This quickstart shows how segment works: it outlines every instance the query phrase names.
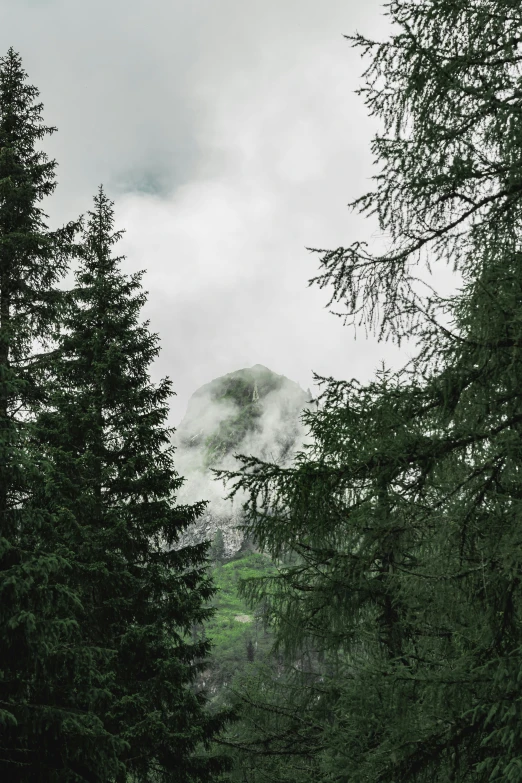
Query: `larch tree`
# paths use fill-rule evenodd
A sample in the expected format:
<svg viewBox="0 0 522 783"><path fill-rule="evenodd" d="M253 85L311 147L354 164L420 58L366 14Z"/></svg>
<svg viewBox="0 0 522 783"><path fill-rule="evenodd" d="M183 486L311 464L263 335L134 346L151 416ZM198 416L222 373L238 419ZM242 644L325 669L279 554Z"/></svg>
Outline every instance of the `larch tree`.
<svg viewBox="0 0 522 783"><path fill-rule="evenodd" d="M400 472L400 446L394 454L397 435L415 436L413 421L404 434L397 428L413 395L404 401L386 370L378 382L363 388L331 381L320 413L307 415L314 441L310 455L297 454L295 467L285 469L256 460L247 461L253 472L241 479L253 491L246 529L255 534L257 543L279 563L278 575L246 581L241 591L254 604L264 601L266 619L276 634L273 653L282 655L284 664L282 672L262 664L257 672L234 684L230 700L244 717L226 741L235 747L238 775L245 764L254 770L252 781L329 781L341 747L345 779L361 771L361 759L380 745L397 715L397 703L407 708L412 699L407 683L400 684L410 651L417 641L407 598L399 594L397 569L413 565L419 531L410 531L405 521L417 508L405 498L389 495L394 471ZM346 714L338 715L342 700L352 705ZM375 668L384 667L384 677L375 679ZM358 751L346 739L354 734ZM369 669L368 682L363 682L363 674ZM415 720L410 706L409 720Z"/></svg>
<svg viewBox="0 0 522 783"><path fill-rule="evenodd" d="M86 780L101 780L119 768L112 763L114 741L93 714L76 709L76 696L85 697L103 684L104 652L79 644L80 605L77 592L71 584L71 553L61 545L57 532L67 525L67 515L50 501L54 494L50 472L43 454L31 447L34 422L45 399L46 370L52 356L50 346L63 299L58 285L76 251L74 241L82 221L71 222L57 231L48 231L39 202L55 190L55 162L36 149L36 142L57 129L42 125L42 104L35 103L39 90L27 84L20 57L11 47L0 61L0 779L16 783L74 783ZM100 777L86 778L80 772L84 755L91 757L90 769Z"/></svg>
<svg viewBox="0 0 522 783"><path fill-rule="evenodd" d="M520 673L522 669L521 581L522 573L522 408L520 392L522 381L522 125L522 8L517 0L391 0L389 14L396 27L389 40L379 44L358 34L348 38L373 56L362 92L372 113L384 120L385 134L376 136L371 147L381 167L376 190L350 204L378 217L380 230L391 237L391 249L380 255L369 254L363 241L322 253L323 274L309 282L334 286L332 301L346 302L348 316L371 328L382 305L379 339L416 337L419 353L401 372L365 386L329 379L323 410L304 414L316 441L288 470L240 454L241 470L215 472L218 477L237 480L230 496L240 489L248 490L247 526L257 543L275 558L286 549L300 555L297 565L283 569L277 580L248 584L244 594L268 600L279 641L290 657L311 638L324 639L325 654L340 653L341 670L328 694L334 721L323 731L327 746L321 760L325 780L346 783L362 780L391 783L522 781ZM448 262L464 282L451 296L420 293L411 265Z"/></svg>
<svg viewBox="0 0 522 783"><path fill-rule="evenodd" d="M172 383L167 377L156 386L150 381L149 366L159 352L158 339L138 317L147 297L140 284L142 273L125 275L111 249L123 232L113 232L113 204L100 187L84 231L74 289L68 292L57 335L57 355L48 371L53 384L38 418L39 447L54 470L53 483L56 504L71 517L64 544L74 553L75 586L83 607L81 626L83 643L110 652L105 685L97 705L86 705L102 722L104 729L126 746L118 756L123 768L112 780L116 783L207 782L227 764L224 754L208 756L202 750L226 723L227 713L211 714L205 710L206 696L194 685L211 647L209 642L191 638L191 628L212 616L209 601L215 592L208 571L207 543L172 549L180 534L201 513L207 500L188 506L175 506L175 494L184 480L175 471L170 437L173 430L165 426Z"/></svg>

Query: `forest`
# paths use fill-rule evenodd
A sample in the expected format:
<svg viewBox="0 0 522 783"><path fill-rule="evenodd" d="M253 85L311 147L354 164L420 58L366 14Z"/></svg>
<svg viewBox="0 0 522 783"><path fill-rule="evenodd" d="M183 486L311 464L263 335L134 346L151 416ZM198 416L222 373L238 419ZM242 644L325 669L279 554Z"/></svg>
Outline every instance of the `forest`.
<svg viewBox="0 0 522 783"><path fill-rule="evenodd" d="M358 95L383 127L370 143L377 172L374 189L349 204L350 209L377 216L380 230L390 239L389 250L372 256L364 239L332 250L308 248L319 255L319 273L308 284L329 287L346 323L377 332L380 341L416 339L417 354L397 373L383 366L370 383L313 375L322 388L317 407L301 414L314 440L287 465L239 453L235 470L211 468L228 499L245 492L244 531L252 546L225 563L222 539L176 548L175 544L207 503L176 504L182 481L167 424L171 379L152 384L149 371L161 343L140 315L146 300L139 273L127 275L115 248L123 232L114 230L114 205L100 184L86 215L50 231L39 203L54 193L57 163L39 149L39 141L58 129L44 125L42 103L12 46L0 60L0 779L9 783L485 783L522 783L522 71L522 8L518 0L393 0L384 7L395 25L388 41L376 42L358 33L344 37L369 60ZM461 274L463 285L446 298L418 278L414 268L445 263ZM73 287L61 283L74 270Z"/></svg>

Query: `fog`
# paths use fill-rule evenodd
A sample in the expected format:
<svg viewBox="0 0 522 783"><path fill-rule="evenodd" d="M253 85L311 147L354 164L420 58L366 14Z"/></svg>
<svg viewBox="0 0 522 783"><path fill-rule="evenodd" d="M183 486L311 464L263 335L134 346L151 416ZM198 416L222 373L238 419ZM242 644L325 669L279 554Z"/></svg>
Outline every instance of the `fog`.
<svg viewBox="0 0 522 783"><path fill-rule="evenodd" d="M222 422L232 422L241 412L241 407L232 400L213 400L210 383L196 392L190 399L187 411L173 437L175 448L174 462L176 470L185 480L176 497L177 505L188 505L203 500L209 501L204 514L196 524L199 530L206 530L211 537L218 528L223 530L226 548L230 553L240 538L230 529L239 522L242 508L249 497L244 490L239 490L233 498L225 499L238 479L233 479L224 483L205 464L207 449L206 439L217 431ZM285 467L291 466L297 452L304 450L313 444L314 440L302 417L303 410L315 410L316 404L311 400L309 392L304 390L295 382L285 379L281 388L270 391L259 399L261 412L254 431L248 430L235 448L219 456L211 467L234 471L238 471L243 463L233 455L240 454L255 457ZM181 544L190 542L192 534L190 530L181 540Z"/></svg>

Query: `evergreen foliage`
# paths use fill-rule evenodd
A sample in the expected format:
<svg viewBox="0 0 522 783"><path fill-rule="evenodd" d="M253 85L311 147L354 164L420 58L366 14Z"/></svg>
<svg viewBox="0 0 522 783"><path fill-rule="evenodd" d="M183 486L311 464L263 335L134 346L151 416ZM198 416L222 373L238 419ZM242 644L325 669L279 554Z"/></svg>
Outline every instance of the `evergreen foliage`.
<svg viewBox="0 0 522 783"><path fill-rule="evenodd" d="M256 658L264 658L271 646L273 639L270 629L266 627L264 603L252 609L239 594L239 585L245 580L254 576L265 575L275 572L275 568L268 558L258 553L249 552L243 555L238 555L223 565L215 565L212 574L214 583L218 589L212 603L216 610L215 615L203 626L207 637L213 644L212 654L208 661L208 667L201 679L206 683L211 694L211 706L214 711L230 703L228 689L246 668L246 651L250 639L253 643Z"/></svg>
<svg viewBox="0 0 522 783"><path fill-rule="evenodd" d="M54 503L68 514L69 526L62 533L64 546L74 554L74 584L82 603L82 643L111 654L98 706L81 705L100 717L104 728L125 750L117 749L122 769L111 781L206 781L227 765L225 756L203 757L197 747L208 744L225 723L227 715L205 713L205 697L193 684L209 653L210 642L189 638L192 626L210 618L214 610L206 606L215 592L208 574L207 544L171 549L181 533L203 510L206 500L190 506L173 506L173 497L183 481L174 470L169 428L165 427L172 381L164 379L156 386L152 384L147 370L159 351L157 335L148 333L148 322L139 323L139 313L147 298L140 285L142 273L126 276L119 269L121 257L113 257L111 249L123 232L113 232L113 205L100 187L83 234L75 288L68 292L56 340L59 349L50 369L54 383L39 417L34 442L52 466Z"/></svg>
<svg viewBox="0 0 522 783"><path fill-rule="evenodd" d="M240 783L305 783L330 779L321 769L321 754L324 749L326 729L333 713L323 699L325 688L320 678L316 677L312 681L308 673L304 676L297 667L283 664L281 659L268 655L248 664L248 668L241 670L226 691L226 701L233 706L241 716L241 722L220 743L235 750L235 763L230 772L217 779Z"/></svg>
<svg viewBox="0 0 522 783"><path fill-rule="evenodd" d="M392 248L373 257L361 242L321 254L324 274L310 281L334 286L333 300L346 302L349 316L361 313L360 323L374 327L378 304L384 306L379 337L417 337L419 353L399 374L383 370L368 385L314 377L327 385L321 410L302 414L316 441L287 469L242 455L239 471L216 471L216 476L236 481L229 497L242 487L251 495L245 509L248 531L272 558L291 557L279 575L246 584L244 594L254 600L265 599L288 670L297 654L318 647L323 694L311 708L313 717L323 708L329 717L315 720L315 743L310 740L311 766L292 778L290 768L298 762L301 727L289 714L281 725L281 708L289 706L267 676L243 709L244 720L227 738L237 751L236 779L395 783L522 781L520 673L522 669L521 592L522 558L521 508L522 252L520 248L522 189L521 81L522 8L513 0L462 2L439 0L411 3L395 0L387 7L399 31L381 45L357 35L349 39L374 56L363 92L371 112L384 119L386 136L376 136L372 148L382 166L377 189L350 205L378 216L380 229L391 237ZM463 276L463 286L451 298L417 293L411 263L447 261ZM312 686L301 683L291 704L312 705Z"/></svg>
<svg viewBox="0 0 522 783"><path fill-rule="evenodd" d="M45 366L52 354L48 346L60 311L61 295L56 286L67 270L69 258L75 254L74 238L81 225L78 220L54 232L47 231L38 203L55 189L55 163L35 149L36 142L57 129L41 124L42 104L34 103L39 90L27 84L19 55L11 47L0 61L0 778L11 783L48 783L82 781L83 756L90 756L90 768L100 781L118 768L109 764L114 740L107 735L94 713L77 710L77 698L86 698L102 685L103 652L79 644L79 601L69 579L73 566L68 547L55 546L58 531L68 524L67 514L50 502L55 490L44 456L30 447L35 416L45 397Z"/></svg>
<svg viewBox="0 0 522 783"><path fill-rule="evenodd" d="M222 530L218 529L214 537L210 551L210 557L213 563L222 564L225 559L225 550L223 534Z"/></svg>

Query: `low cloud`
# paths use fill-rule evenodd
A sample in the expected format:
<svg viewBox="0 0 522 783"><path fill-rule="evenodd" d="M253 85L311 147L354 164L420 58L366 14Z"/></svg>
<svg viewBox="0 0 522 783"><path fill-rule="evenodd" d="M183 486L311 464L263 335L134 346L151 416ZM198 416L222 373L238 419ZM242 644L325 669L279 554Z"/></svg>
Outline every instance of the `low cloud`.
<svg viewBox="0 0 522 783"><path fill-rule="evenodd" d="M228 555L240 541L241 536L232 535L231 528L240 522L241 510L248 497L244 490L238 491L233 499L225 499L237 480L227 481L224 487L222 479L218 479L205 464L207 449L207 437L217 431L220 424L239 416L241 408L231 400L213 400L210 388L203 387L190 400L187 412L173 438L176 449L174 460L176 470L185 480L176 497L177 504L188 505L203 500L209 501L205 512L200 521L195 524L198 534L194 536L194 529L189 530L181 540L181 545L211 536L219 528L223 530ZM212 467L238 472L243 463L235 458L234 454L252 455L260 459L287 467L292 464L296 453L312 443L313 439L302 420L302 411L316 406L307 404L310 397L298 384L288 381L281 388L271 391L260 400L261 414L257 421L255 430L249 429L236 447L213 463Z"/></svg>

